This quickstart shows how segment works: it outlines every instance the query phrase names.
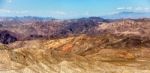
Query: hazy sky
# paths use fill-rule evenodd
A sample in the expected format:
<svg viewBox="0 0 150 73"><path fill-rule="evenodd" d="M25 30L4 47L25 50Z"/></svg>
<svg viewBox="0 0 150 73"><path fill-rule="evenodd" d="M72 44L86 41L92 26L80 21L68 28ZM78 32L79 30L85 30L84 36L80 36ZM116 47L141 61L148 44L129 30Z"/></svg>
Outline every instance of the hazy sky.
<svg viewBox="0 0 150 73"><path fill-rule="evenodd" d="M47 17L64 18L74 18L78 17L95 16L101 16L115 13L125 11L143 12L150 12L150 0L0 0L0 16L42 16Z"/></svg>

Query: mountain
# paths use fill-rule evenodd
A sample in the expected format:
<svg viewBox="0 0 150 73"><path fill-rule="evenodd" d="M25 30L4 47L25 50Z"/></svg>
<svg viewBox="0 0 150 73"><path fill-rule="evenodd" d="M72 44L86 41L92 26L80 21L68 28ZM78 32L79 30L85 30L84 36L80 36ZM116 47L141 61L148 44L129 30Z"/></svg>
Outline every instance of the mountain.
<svg viewBox="0 0 150 73"><path fill-rule="evenodd" d="M52 19L45 19L47 18L43 19L37 18L26 17L24 18L12 18L14 20L9 20L10 18L6 18L6 20L2 21L0 21L0 31L10 31L14 33L15 33L15 37L19 40L25 40L29 39L28 40L39 38L56 38L65 37L71 35L88 34L94 32L94 27L96 27L99 22L106 22L108 21L102 18L96 17L82 18L76 19L60 20L56 19L50 20Z"/></svg>
<svg viewBox="0 0 150 73"><path fill-rule="evenodd" d="M0 24L11 25L15 25L13 24L18 25L30 24L31 23L43 21L43 22L46 21L50 21L55 19L51 17L39 17L29 16L25 16L23 17L0 17Z"/></svg>
<svg viewBox="0 0 150 73"><path fill-rule="evenodd" d="M103 18L108 19L128 19L128 18L132 19L145 18L150 18L150 12L122 12L114 14L111 15L103 16Z"/></svg>

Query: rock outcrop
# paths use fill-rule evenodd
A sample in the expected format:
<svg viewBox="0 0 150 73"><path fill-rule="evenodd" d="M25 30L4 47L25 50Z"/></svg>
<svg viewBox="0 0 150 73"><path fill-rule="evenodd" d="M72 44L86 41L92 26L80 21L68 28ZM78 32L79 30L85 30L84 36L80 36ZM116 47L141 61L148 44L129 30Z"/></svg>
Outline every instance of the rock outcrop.
<svg viewBox="0 0 150 73"><path fill-rule="evenodd" d="M0 42L4 44L7 44L17 41L17 38L14 36L12 35L14 34L8 31L0 31Z"/></svg>

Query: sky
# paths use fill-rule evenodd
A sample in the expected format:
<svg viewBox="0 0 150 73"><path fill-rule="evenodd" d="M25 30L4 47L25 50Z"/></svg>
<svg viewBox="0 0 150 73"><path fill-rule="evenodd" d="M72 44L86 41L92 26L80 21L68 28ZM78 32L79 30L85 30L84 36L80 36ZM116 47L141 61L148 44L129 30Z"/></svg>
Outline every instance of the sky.
<svg viewBox="0 0 150 73"><path fill-rule="evenodd" d="M76 18L81 17L98 16L102 16L114 14L120 12L126 11L135 12L150 12L150 0L0 0L0 16L32 16L47 17L51 17L63 19L64 18Z"/></svg>

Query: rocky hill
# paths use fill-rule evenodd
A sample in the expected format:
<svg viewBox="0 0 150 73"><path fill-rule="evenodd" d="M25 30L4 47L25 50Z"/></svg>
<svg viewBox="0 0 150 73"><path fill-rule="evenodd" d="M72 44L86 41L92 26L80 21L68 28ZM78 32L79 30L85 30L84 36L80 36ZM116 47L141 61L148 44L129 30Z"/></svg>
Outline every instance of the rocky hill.
<svg viewBox="0 0 150 73"><path fill-rule="evenodd" d="M91 37L84 35L79 35L81 36L74 37L70 37L61 39L47 40L38 40L20 41L7 45L1 45L0 48L0 55L2 59L0 59L0 67L1 71L0 72L9 73L27 73L25 72L36 73L38 72L41 73L83 73L87 72L94 73L100 73L98 72L104 73L108 72L109 73L125 73L129 73L133 72L138 73L149 73L150 71L149 66L150 68L150 62L149 64L150 56L150 51L148 47L138 47L137 43L131 46L129 44L129 48L120 47L120 43L123 47L124 41L123 44L121 40L117 46L114 44L110 44L110 43L119 41L114 41L113 37L110 38L110 42L107 41L106 36L102 37ZM129 42L133 42L131 39L131 41L127 40ZM126 42L125 45L127 44Z"/></svg>

